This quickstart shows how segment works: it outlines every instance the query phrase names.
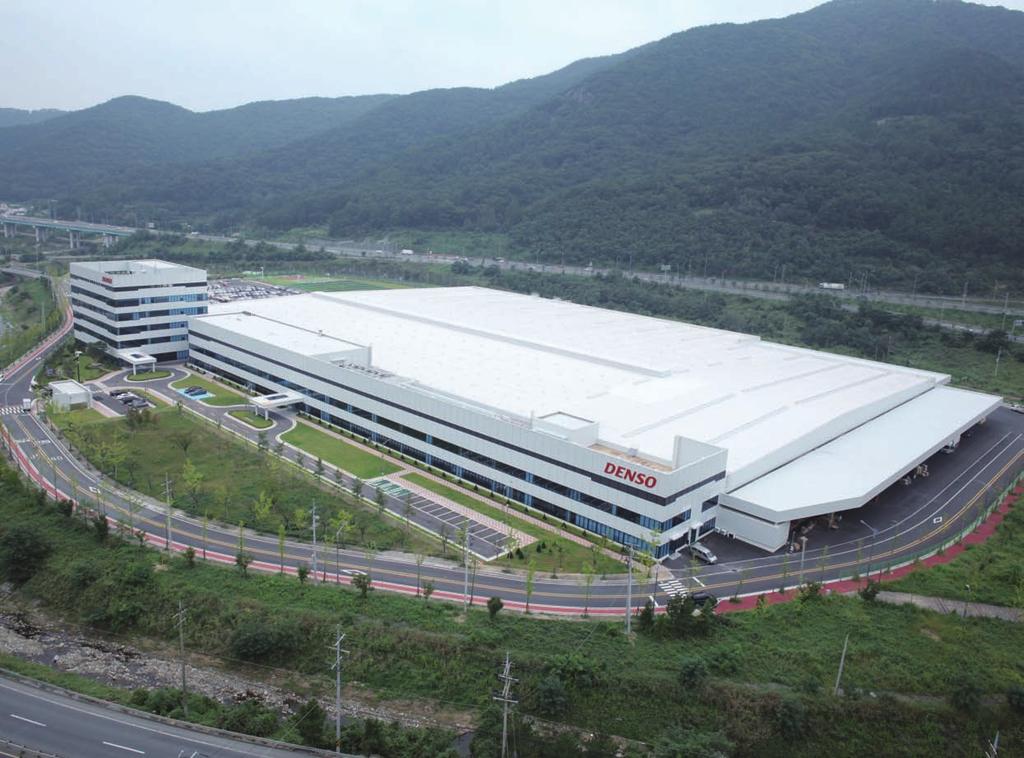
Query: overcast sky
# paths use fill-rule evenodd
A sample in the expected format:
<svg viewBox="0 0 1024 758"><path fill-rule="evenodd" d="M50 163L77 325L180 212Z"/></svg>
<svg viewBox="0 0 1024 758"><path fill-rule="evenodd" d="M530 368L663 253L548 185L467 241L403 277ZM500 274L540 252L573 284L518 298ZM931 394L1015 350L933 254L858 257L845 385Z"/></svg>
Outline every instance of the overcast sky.
<svg viewBox="0 0 1024 758"><path fill-rule="evenodd" d="M222 108L257 100L378 93L405 93L434 87L467 86L489 87L551 71L580 58L619 52L693 26L785 16L819 5L821 0L291 0L94 0L0 0L0 71L4 71L0 107L78 109L129 93L170 101L198 111ZM983 1L1024 11L1024 0Z"/></svg>

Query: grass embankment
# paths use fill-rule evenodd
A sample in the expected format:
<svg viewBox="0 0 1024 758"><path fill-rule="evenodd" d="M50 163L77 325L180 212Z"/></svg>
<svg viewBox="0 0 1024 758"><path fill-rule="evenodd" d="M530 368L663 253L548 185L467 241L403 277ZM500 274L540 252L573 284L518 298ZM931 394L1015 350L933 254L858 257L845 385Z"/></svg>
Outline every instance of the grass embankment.
<svg viewBox="0 0 1024 758"><path fill-rule="evenodd" d="M61 323L63 315L57 308L48 280L42 279L20 279L8 289L0 302L0 316L4 321L0 342L0 366L8 365L26 352Z"/></svg>
<svg viewBox="0 0 1024 758"><path fill-rule="evenodd" d="M91 527L26 494L17 477L6 471L0 479L0 573L23 584L18 595L97 629L176 641L172 618L181 600L190 611L185 633L191 651L289 669L314 693L332 693L333 681L324 664L325 651L339 622L347 634L346 682L383 699L423 698L462 708L489 708L499 662L508 650L513 660L519 711L564 721L585 729L652 742L678 724L724 733L735 745L734 756L977 755L998 728L1005 753L1016 754L1024 744L1024 717L1007 709L1002 693L1024 681L1019 652L1024 644L1024 625L946 615L840 597L776 606L717 620L706 633L679 640L640 634L632 641L623 636L620 623L546 621L502 613L492 622L486 612L473 610L463 620L458 606L371 592L366 600L350 589L305 584L281 575L243 575L237 570L174 558L110 538L101 544ZM992 702L952 708L944 700L966 683L975 683ZM27 530L41 539L25 560L11 562L11 535ZM702 686L681 684L683 663L696 657L706 664L710 677ZM851 635L843 681L848 697L829 696L846 634ZM478 580L477 596L493 594Z"/></svg>
<svg viewBox="0 0 1024 758"><path fill-rule="evenodd" d="M998 605L1024 609L1024 500L1019 500L992 536L982 544L967 545L965 551L949 563L934 567L926 571L917 571L896 582L885 584L887 590Z"/></svg>
<svg viewBox="0 0 1024 758"><path fill-rule="evenodd" d="M256 429L266 429L272 427L274 422L247 410L235 410L229 412L229 415Z"/></svg>
<svg viewBox="0 0 1024 758"><path fill-rule="evenodd" d="M586 565L592 567L596 574L620 573L625 571L623 563L600 552L596 545L584 546L556 533L552 533L516 516L512 510L507 514L499 506L487 504L458 489L444 485L418 473L409 473L402 478L463 506L508 525L537 539L543 545L538 551L538 542L522 548L523 558L502 558L494 560L490 565L505 565L525 569L532 563L538 572L558 574L558 572L581 573Z"/></svg>
<svg viewBox="0 0 1024 758"><path fill-rule="evenodd" d="M42 385L63 379L72 379L84 382L92 381L120 368L111 358L98 351L81 351L79 346L69 337L58 350L47 358L42 369L37 374L37 381ZM75 352L82 352L79 356L75 357Z"/></svg>
<svg viewBox="0 0 1024 758"><path fill-rule="evenodd" d="M193 386L201 387L213 395L204 399L200 401L211 406L227 406L244 404L248 401L241 395L213 382L194 375L191 375L170 385L176 389L183 389Z"/></svg>
<svg viewBox="0 0 1024 758"><path fill-rule="evenodd" d="M282 525L289 535L308 537L310 532L309 507L315 500L323 523L329 526L342 510L353 515L353 525L347 542L361 545L373 543L380 549L405 546L432 554L438 553L437 541L415 532L408 534L399 524L379 515L375 509L328 485L317 486L313 479L272 455L257 450L178 409L165 407L151 413L152 422L132 428L126 419L97 419L65 414L53 417L56 424L64 430L73 445L98 468L114 476L123 484L163 500L165 476L172 481L175 505L199 517L204 515L227 524L245 523L248 527L275 534Z"/></svg>
<svg viewBox="0 0 1024 758"><path fill-rule="evenodd" d="M301 449L313 456L342 469L364 480L382 476L397 472L401 469L382 455L372 454L354 445L330 435L316 428L299 422L295 428L280 436L284 441Z"/></svg>
<svg viewBox="0 0 1024 758"><path fill-rule="evenodd" d="M139 372L135 374L128 374L125 379L130 382L143 382L153 380L165 379L171 375L171 371L161 370L153 370L155 371Z"/></svg>

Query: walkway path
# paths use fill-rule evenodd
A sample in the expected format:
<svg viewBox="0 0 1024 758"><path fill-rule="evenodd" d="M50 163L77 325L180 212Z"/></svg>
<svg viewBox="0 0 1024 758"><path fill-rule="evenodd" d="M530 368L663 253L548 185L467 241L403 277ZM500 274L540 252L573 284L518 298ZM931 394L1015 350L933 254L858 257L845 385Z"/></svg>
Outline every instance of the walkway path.
<svg viewBox="0 0 1024 758"><path fill-rule="evenodd" d="M997 618L1012 622L1019 622L1024 621L1024 612L1018 609L986 604L906 593L887 591L880 591L877 596L878 601L894 604L910 604L923 608L941 613L955 613L962 616Z"/></svg>

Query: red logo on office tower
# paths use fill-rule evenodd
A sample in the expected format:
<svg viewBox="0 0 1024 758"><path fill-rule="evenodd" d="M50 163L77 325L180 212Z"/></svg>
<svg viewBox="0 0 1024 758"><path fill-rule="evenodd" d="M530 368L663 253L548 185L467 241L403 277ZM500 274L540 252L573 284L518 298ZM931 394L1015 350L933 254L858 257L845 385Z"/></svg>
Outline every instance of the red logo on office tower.
<svg viewBox="0 0 1024 758"><path fill-rule="evenodd" d="M657 484L657 478L612 462L607 462L603 472L632 483L639 484L647 488L654 488Z"/></svg>
<svg viewBox="0 0 1024 758"><path fill-rule="evenodd" d="M112 277L107 276L103 276L102 279L103 282L108 284L112 284L114 282L113 281Z"/></svg>

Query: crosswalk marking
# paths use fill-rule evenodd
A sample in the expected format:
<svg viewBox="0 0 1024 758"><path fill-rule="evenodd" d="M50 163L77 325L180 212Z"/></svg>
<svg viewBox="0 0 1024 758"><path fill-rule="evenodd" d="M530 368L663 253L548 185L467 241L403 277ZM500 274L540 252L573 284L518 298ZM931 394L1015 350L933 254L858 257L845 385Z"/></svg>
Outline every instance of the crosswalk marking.
<svg viewBox="0 0 1024 758"><path fill-rule="evenodd" d="M662 591L671 596L678 595L686 595L687 591L683 584L677 579L673 578L659 582L659 587Z"/></svg>
<svg viewBox="0 0 1024 758"><path fill-rule="evenodd" d="M5 406L0 409L0 415L8 415L18 413L24 413L25 409L21 406Z"/></svg>

